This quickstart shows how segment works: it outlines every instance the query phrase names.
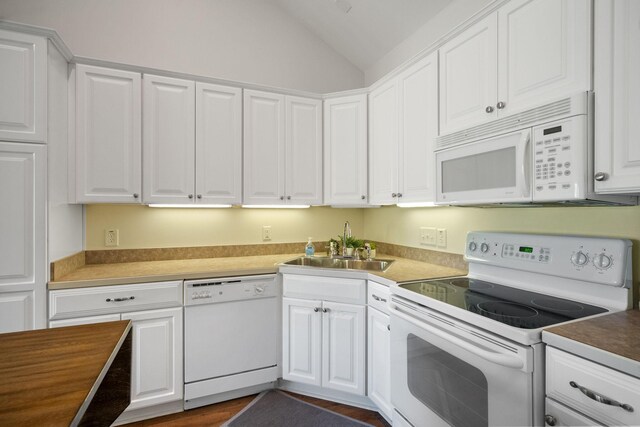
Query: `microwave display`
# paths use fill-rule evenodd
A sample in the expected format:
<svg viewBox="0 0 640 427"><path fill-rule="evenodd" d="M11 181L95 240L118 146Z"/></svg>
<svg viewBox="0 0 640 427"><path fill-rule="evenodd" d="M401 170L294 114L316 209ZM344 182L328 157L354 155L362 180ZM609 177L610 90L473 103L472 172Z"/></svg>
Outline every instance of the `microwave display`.
<svg viewBox="0 0 640 427"><path fill-rule="evenodd" d="M543 135L547 135L551 134L558 133L562 132L562 126L555 126L557 127L548 128L543 130Z"/></svg>

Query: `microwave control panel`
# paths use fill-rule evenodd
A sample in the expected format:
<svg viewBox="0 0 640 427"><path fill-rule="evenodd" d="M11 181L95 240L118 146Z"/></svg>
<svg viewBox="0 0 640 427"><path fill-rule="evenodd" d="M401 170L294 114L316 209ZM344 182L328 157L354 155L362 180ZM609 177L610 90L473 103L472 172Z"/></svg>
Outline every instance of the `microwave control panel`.
<svg viewBox="0 0 640 427"><path fill-rule="evenodd" d="M587 191L585 178L587 171L585 170L587 151L588 138L586 116L581 115L550 123L533 128L533 163L532 178L534 183L533 188L533 200L537 202L579 199L584 197Z"/></svg>

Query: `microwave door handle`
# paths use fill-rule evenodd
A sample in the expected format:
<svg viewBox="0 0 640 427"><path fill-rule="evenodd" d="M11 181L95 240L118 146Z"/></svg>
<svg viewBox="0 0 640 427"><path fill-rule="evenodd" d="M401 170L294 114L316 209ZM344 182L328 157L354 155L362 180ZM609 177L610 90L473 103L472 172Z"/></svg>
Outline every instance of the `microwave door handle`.
<svg viewBox="0 0 640 427"><path fill-rule="evenodd" d="M397 307L392 305L391 308L392 314L397 316L402 319L421 329L425 329L430 333L463 349L477 356L496 364L516 369L522 369L524 366L524 361L517 357L491 352L480 348L471 343L460 338L442 331L425 323L417 321L416 319L399 311Z"/></svg>
<svg viewBox="0 0 640 427"><path fill-rule="evenodd" d="M523 195L529 197L531 190L530 181L531 161L530 150L531 130L527 130L524 145L522 152L520 161L520 165L522 169L522 174L524 182L524 188L521 189Z"/></svg>

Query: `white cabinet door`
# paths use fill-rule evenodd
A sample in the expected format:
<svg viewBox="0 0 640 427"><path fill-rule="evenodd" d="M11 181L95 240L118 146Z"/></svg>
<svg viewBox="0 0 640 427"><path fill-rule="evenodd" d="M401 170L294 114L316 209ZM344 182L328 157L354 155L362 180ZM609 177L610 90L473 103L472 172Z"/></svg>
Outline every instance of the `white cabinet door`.
<svg viewBox="0 0 640 427"><path fill-rule="evenodd" d="M362 306L324 301L322 307L322 386L328 388L365 396L365 380L366 376L365 365L365 339L366 307Z"/></svg>
<svg viewBox="0 0 640 427"><path fill-rule="evenodd" d="M107 314L109 315L104 315L84 317L74 318L71 319L55 320L49 322L49 328L53 328L70 326L92 324L97 323L101 323L121 320L120 314Z"/></svg>
<svg viewBox="0 0 640 427"><path fill-rule="evenodd" d="M392 416L393 408L391 404L390 387L390 328L389 330L390 321L389 316L369 306L368 311L368 342L367 346L368 362L368 396L385 415L390 419Z"/></svg>
<svg viewBox="0 0 640 427"><path fill-rule="evenodd" d="M244 188L243 203L256 205L275 204L283 204L285 197L284 179L285 119L285 104L283 95L249 90L244 90Z"/></svg>
<svg viewBox="0 0 640 427"><path fill-rule="evenodd" d="M42 145L0 142L0 332L8 332L45 327L46 313L46 236L45 232L46 166L46 147Z"/></svg>
<svg viewBox="0 0 640 427"><path fill-rule="evenodd" d="M143 148L144 152L143 165L143 199L145 203L193 203L195 184L195 82L150 75L144 75L143 82Z"/></svg>
<svg viewBox="0 0 640 427"><path fill-rule="evenodd" d="M499 115L510 114L590 89L591 59L591 2L587 0L512 0L498 10L498 102L504 103L504 107L499 110Z"/></svg>
<svg viewBox="0 0 640 427"><path fill-rule="evenodd" d="M396 203L398 187L398 88L396 80L394 80L372 91L369 95L369 176L370 204L387 204Z"/></svg>
<svg viewBox="0 0 640 427"><path fill-rule="evenodd" d="M75 71L76 78L75 153L75 193L70 197L79 203L140 203L142 166L141 149L141 75L137 73L83 65L77 65Z"/></svg>
<svg viewBox="0 0 640 427"><path fill-rule="evenodd" d="M438 134L438 54L434 52L410 68L398 77L399 105L399 165L398 202L433 202L435 198L435 159L434 154L435 138Z"/></svg>
<svg viewBox="0 0 640 427"><path fill-rule="evenodd" d="M325 204L332 205L367 205L367 96L363 94L337 98L326 99L324 103L324 196Z"/></svg>
<svg viewBox="0 0 640 427"><path fill-rule="evenodd" d="M283 305L283 379L320 386L322 382L320 373L321 367L321 324L322 314L321 309L322 303L318 301L296 299L284 297Z"/></svg>
<svg viewBox="0 0 640 427"><path fill-rule="evenodd" d="M197 203L214 204L241 204L242 195L242 89L196 82L196 199Z"/></svg>
<svg viewBox="0 0 640 427"><path fill-rule="evenodd" d="M286 108L285 121L286 125L285 150L285 194L286 202L290 204L306 204L317 205L322 204L322 100L287 96L285 100Z"/></svg>
<svg viewBox="0 0 640 427"><path fill-rule="evenodd" d="M640 143L638 137L640 133L640 72L640 25L640 2L633 0L597 0L595 4L595 44L594 57L595 61L594 78L595 100L595 173L601 175L601 180L596 180L595 186L596 192L611 193L640 192Z"/></svg>
<svg viewBox="0 0 640 427"><path fill-rule="evenodd" d="M134 410L140 408L183 399L183 322L182 307L166 309L135 312L122 314L122 320L132 320L132 332L131 403L126 410Z"/></svg>
<svg viewBox="0 0 640 427"><path fill-rule="evenodd" d="M440 134L444 134L491 120L498 116L495 109L497 90L497 15L493 13L441 47L439 51L440 57ZM543 33L541 29L536 33ZM488 106L491 111L487 112Z"/></svg>
<svg viewBox="0 0 640 427"><path fill-rule="evenodd" d="M33 142L46 142L47 130L46 120L47 60L47 38L9 31L0 30L0 140L26 141Z"/></svg>

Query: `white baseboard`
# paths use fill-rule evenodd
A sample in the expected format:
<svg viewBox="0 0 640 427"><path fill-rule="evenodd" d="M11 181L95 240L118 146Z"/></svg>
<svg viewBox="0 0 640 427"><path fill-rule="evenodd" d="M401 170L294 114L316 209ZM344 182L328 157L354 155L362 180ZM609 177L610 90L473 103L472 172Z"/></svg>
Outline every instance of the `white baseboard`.
<svg viewBox="0 0 640 427"><path fill-rule="evenodd" d="M179 400L154 406L123 412L116 420L112 426L116 426L158 417L175 413L182 412L183 410L183 400Z"/></svg>
<svg viewBox="0 0 640 427"><path fill-rule="evenodd" d="M298 383L280 379L277 388L288 391L335 402L378 412L378 408L368 397L355 395L349 393L333 390L311 385Z"/></svg>

